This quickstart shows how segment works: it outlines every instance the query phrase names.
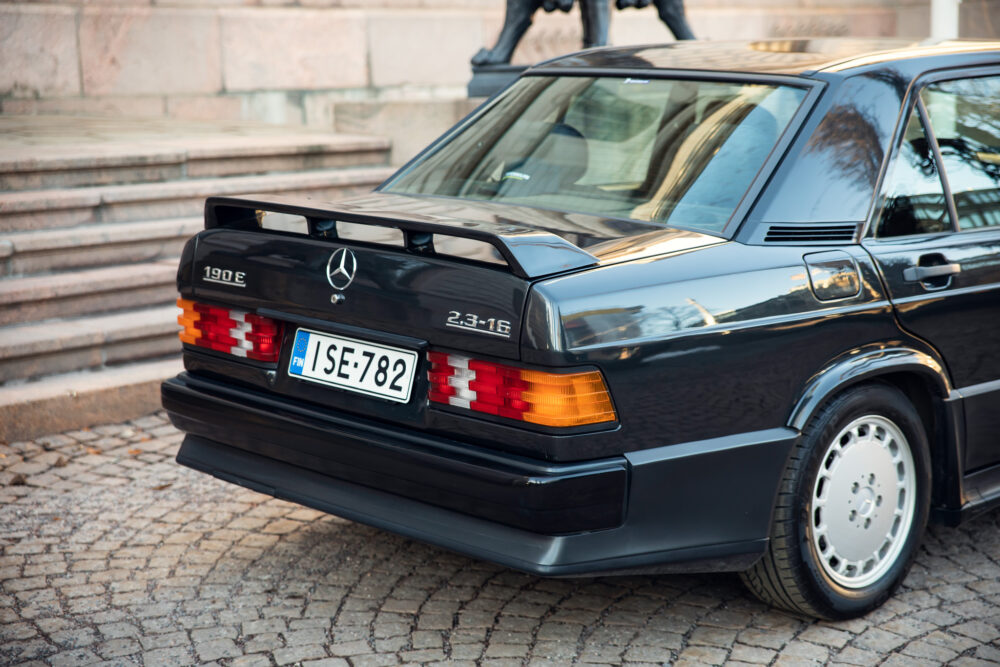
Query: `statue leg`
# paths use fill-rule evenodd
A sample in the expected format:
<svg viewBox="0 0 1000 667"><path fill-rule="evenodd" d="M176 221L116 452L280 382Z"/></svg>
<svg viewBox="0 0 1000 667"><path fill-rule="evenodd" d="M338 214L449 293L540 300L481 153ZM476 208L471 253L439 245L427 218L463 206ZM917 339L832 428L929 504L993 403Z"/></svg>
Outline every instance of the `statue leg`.
<svg viewBox="0 0 1000 667"><path fill-rule="evenodd" d="M495 45L490 49L483 48L472 57L471 64L476 65L508 64L517 45L531 24L531 19L534 13L541 5L541 0L507 0L505 18L501 32Z"/></svg>
<svg viewBox="0 0 1000 667"><path fill-rule="evenodd" d="M583 32L583 48L607 45L608 41L609 21L609 0L580 0Z"/></svg>
<svg viewBox="0 0 1000 667"><path fill-rule="evenodd" d="M683 0L654 0L656 6L661 20L666 24L677 40L685 40L696 39L686 19Z"/></svg>

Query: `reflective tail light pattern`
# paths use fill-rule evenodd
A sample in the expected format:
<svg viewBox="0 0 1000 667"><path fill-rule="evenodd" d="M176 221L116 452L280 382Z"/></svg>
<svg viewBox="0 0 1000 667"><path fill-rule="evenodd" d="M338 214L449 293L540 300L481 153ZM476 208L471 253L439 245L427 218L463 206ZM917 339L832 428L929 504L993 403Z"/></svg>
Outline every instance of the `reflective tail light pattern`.
<svg viewBox="0 0 1000 667"><path fill-rule="evenodd" d="M184 312L176 319L183 329L179 334L180 340L185 343L263 362L277 362L280 350L281 324L274 320L241 310L214 306L179 298L176 303Z"/></svg>
<svg viewBox="0 0 1000 667"><path fill-rule="evenodd" d="M427 358L431 362L429 396L430 401L525 422L548 426L566 427L614 421L616 417L610 397L600 372L553 373L524 369L431 350Z"/></svg>

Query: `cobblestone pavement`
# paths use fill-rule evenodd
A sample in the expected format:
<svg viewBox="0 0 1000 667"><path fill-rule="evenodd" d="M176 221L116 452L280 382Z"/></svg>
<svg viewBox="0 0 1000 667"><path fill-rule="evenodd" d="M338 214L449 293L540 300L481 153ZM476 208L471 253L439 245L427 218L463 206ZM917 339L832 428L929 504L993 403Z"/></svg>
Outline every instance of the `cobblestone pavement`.
<svg viewBox="0 0 1000 667"><path fill-rule="evenodd" d="M160 413L129 422L0 446L0 664L282 665L363 666L411 664L491 665L697 663L915 665L1000 663L1000 513L991 513L959 529L932 527L913 572L896 598L866 618L842 623L815 623L770 610L746 593L735 575L716 575L546 580L483 563L235 487L177 466L172 460L181 436Z"/></svg>

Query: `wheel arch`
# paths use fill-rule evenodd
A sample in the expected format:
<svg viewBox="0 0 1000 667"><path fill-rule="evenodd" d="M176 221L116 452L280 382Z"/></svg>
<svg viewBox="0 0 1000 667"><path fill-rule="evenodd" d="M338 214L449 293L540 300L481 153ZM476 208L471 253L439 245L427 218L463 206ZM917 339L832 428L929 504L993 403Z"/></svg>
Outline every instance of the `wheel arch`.
<svg viewBox="0 0 1000 667"><path fill-rule="evenodd" d="M855 386L874 381L890 384L904 394L919 414L929 443L932 466L932 480L931 499L932 507L957 508L961 506L962 417L960 403L953 398L952 387L943 363L935 354L907 347L888 347L883 343L854 348L836 358L809 379L789 416L788 425L801 432L815 413L833 397Z"/></svg>

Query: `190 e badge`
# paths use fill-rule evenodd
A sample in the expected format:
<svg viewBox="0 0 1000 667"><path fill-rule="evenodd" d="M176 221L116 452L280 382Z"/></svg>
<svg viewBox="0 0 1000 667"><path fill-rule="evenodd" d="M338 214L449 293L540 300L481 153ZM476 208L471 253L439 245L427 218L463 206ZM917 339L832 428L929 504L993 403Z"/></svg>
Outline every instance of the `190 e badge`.
<svg viewBox="0 0 1000 667"><path fill-rule="evenodd" d="M203 274L202 278L204 281L237 287L246 287L246 273L242 271L235 271L206 265L203 268Z"/></svg>

